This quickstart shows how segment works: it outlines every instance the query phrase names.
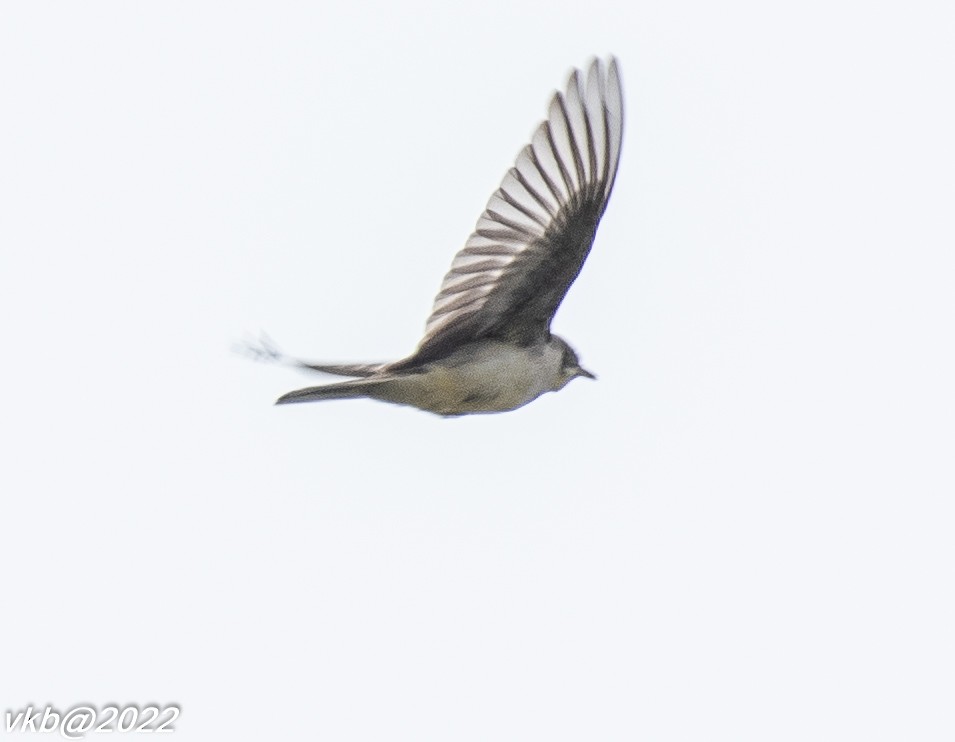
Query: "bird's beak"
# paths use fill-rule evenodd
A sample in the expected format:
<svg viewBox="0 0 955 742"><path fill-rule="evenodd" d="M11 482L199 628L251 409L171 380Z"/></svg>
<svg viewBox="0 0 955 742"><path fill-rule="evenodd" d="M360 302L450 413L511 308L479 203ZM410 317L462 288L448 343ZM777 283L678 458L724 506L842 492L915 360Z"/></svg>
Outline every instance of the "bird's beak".
<svg viewBox="0 0 955 742"><path fill-rule="evenodd" d="M592 380L596 380L597 379L596 375L589 371L580 367L578 367L576 375L588 378Z"/></svg>

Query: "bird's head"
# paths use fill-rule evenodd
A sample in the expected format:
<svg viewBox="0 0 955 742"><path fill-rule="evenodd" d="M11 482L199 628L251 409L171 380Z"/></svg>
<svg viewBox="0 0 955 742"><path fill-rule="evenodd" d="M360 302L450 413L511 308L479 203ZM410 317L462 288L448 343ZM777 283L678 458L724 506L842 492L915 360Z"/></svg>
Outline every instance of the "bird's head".
<svg viewBox="0 0 955 742"><path fill-rule="evenodd" d="M558 344L561 350L561 360L559 382L558 389L563 387L573 379L577 377L583 377L595 380L597 377L591 372L581 367L576 352L562 339L553 335L553 339Z"/></svg>

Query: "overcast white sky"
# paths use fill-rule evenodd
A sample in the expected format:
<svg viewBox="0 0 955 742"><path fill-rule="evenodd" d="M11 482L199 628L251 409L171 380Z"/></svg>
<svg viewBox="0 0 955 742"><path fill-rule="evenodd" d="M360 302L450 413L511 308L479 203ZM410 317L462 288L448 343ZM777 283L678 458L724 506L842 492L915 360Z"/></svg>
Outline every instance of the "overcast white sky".
<svg viewBox="0 0 955 742"><path fill-rule="evenodd" d="M5 3L0 28L0 251L2 500L0 713L32 704L180 703L175 740L753 740L950 740L955 738L955 517L953 353L955 250L955 15L949 3L575 2L495 0L479 3ZM614 52L623 70L627 119L620 175L592 255L554 322L600 381L579 381L512 414L448 420L365 400L273 408L274 398L313 379L233 356L231 342L265 328L287 351L326 361L391 360L414 349L442 275L569 69Z"/></svg>

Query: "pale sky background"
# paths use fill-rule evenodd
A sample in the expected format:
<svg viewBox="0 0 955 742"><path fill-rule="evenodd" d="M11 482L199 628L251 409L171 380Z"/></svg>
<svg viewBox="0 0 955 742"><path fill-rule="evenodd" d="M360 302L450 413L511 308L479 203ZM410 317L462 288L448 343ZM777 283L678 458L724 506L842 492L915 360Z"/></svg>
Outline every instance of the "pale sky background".
<svg viewBox="0 0 955 742"><path fill-rule="evenodd" d="M955 738L955 362L952 345L955 314L955 12L947 2L489 2L475 3L7 3L0 18L0 305L2 313L1 713L31 704L180 703L175 740L493 741L504 740L950 741ZM286 351L325 361L389 361L413 350L443 274L570 68L611 52L621 60L627 117L620 175L592 255L554 322L600 381L581 380L514 413L449 420L365 400L273 408L276 396L319 379L232 355L231 343L264 328Z"/></svg>

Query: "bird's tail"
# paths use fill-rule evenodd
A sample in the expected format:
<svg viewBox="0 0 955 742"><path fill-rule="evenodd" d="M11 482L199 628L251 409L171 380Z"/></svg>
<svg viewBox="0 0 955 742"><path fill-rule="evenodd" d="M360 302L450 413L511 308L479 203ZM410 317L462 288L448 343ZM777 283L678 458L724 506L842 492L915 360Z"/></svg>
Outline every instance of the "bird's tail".
<svg viewBox="0 0 955 742"><path fill-rule="evenodd" d="M290 392L279 398L275 404L279 405L337 399L357 398L373 396L374 391L386 381L378 379L358 379L343 382L305 388Z"/></svg>
<svg viewBox="0 0 955 742"><path fill-rule="evenodd" d="M382 363L348 364L332 364L311 362L288 356L278 348L268 335L261 333L258 339L248 339L233 346L233 350L254 360L277 363L289 366L333 375L355 377L369 377L381 371L386 364Z"/></svg>

